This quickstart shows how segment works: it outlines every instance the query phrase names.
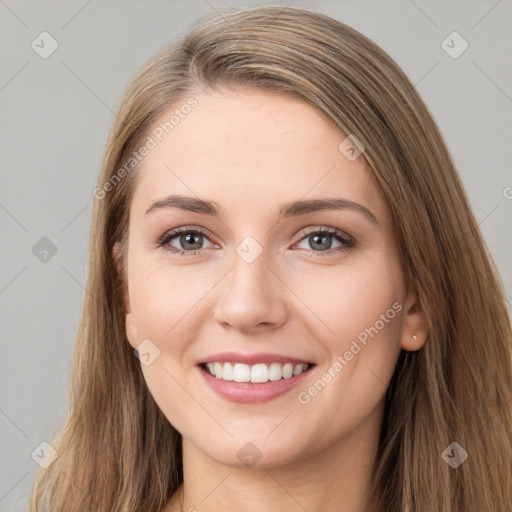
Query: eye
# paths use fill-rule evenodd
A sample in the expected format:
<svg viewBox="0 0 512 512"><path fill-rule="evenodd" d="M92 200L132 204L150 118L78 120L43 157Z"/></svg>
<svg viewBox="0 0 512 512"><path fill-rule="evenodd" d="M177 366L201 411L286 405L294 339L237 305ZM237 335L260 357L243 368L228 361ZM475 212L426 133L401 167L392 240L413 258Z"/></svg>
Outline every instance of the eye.
<svg viewBox="0 0 512 512"><path fill-rule="evenodd" d="M156 245L169 251L178 253L181 255L192 255L199 254L203 248L202 245L206 240L211 244L209 238L200 230L187 227L183 227L167 232L158 239ZM178 244L178 248L171 243Z"/></svg>
<svg viewBox="0 0 512 512"><path fill-rule="evenodd" d="M312 227L301 233L302 237L297 244L306 243L310 247L299 247L299 248L312 250L315 256L327 256L337 252L347 251L350 248L355 246L355 241L350 237L344 233L334 228L325 228ZM186 226L168 231L158 239L155 245L170 252L176 253L182 256L197 255L204 249L203 245L206 240L212 246L216 246L202 230ZM333 249L333 238L335 245Z"/></svg>
<svg viewBox="0 0 512 512"><path fill-rule="evenodd" d="M303 236L299 243L304 243L310 246L301 248L313 250L314 254L319 256L323 256L322 252L331 255L335 252L348 250L350 248L355 246L354 240L344 233L338 230L331 228L309 228L306 232L306 236ZM338 245L333 248L333 239Z"/></svg>

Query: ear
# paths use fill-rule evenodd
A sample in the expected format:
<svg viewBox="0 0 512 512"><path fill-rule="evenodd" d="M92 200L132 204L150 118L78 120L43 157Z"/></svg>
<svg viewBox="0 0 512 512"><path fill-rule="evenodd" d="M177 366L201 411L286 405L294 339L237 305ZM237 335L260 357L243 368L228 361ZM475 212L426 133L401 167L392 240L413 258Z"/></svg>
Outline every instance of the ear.
<svg viewBox="0 0 512 512"><path fill-rule="evenodd" d="M401 338L401 348L407 351L416 351L422 348L427 338L429 331L429 327L428 320L422 306L417 292L411 291L407 297L404 304L403 322L403 326Z"/></svg>

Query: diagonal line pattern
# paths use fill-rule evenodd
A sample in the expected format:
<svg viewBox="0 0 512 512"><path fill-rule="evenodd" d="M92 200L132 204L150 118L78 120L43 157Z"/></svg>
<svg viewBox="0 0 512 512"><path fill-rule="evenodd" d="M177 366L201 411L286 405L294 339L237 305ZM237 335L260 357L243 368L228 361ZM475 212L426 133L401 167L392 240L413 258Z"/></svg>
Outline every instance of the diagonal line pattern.
<svg viewBox="0 0 512 512"><path fill-rule="evenodd" d="M512 99L502 90L492 78L487 75L472 59L472 63L491 83L509 100L512 104Z"/></svg>
<svg viewBox="0 0 512 512"><path fill-rule="evenodd" d="M222 483L233 473L233 472L234 471L230 471L212 490L200 501L204 502Z"/></svg>
<svg viewBox="0 0 512 512"><path fill-rule="evenodd" d="M182 317L166 332L164 336L165 336L187 315L195 308L214 287L230 272L234 268L232 267L205 293L203 295Z"/></svg>
<svg viewBox="0 0 512 512"><path fill-rule="evenodd" d="M285 492L289 496L306 512L307 512L307 509L291 494L288 491L271 473L267 470L264 471L282 488Z"/></svg>
<svg viewBox="0 0 512 512"><path fill-rule="evenodd" d="M388 385L374 372L370 367L369 370L383 385L387 390Z"/></svg>
<svg viewBox="0 0 512 512"><path fill-rule="evenodd" d="M290 0L280 11L276 16L272 18L272 19L268 24L269 27L279 16L294 0Z"/></svg>
<svg viewBox="0 0 512 512"><path fill-rule="evenodd" d="M24 476L19 479L6 493L0 498L0 502L5 498L6 498L9 493L25 478L26 478L29 473L28 471Z"/></svg>
<svg viewBox="0 0 512 512"><path fill-rule="evenodd" d="M88 206L90 205L86 205L68 224L60 231L61 235L79 216L88 208Z"/></svg>
<svg viewBox="0 0 512 512"><path fill-rule="evenodd" d="M29 436L13 421L1 408L0 411L16 428L25 436L25 438L29 439Z"/></svg>
<svg viewBox="0 0 512 512"><path fill-rule="evenodd" d="M214 11L221 17L225 20L225 18L219 10L212 5L209 1L210 0L204 0L205 4L206 2L210 8Z"/></svg>
<svg viewBox="0 0 512 512"><path fill-rule="evenodd" d="M418 85L438 66L439 62L440 61L438 61L427 70L416 82L412 82L412 87L409 87L402 93L404 98L408 95L414 90L417 90ZM389 108L383 110L383 114L384 112L386 115L389 110Z"/></svg>
<svg viewBox="0 0 512 512"><path fill-rule="evenodd" d="M84 497L87 497L87 494L78 486L76 484L63 470L59 470L71 483L75 489L78 489ZM97 510L101 510L93 498L93 497L88 496L94 506Z"/></svg>
<svg viewBox="0 0 512 512"><path fill-rule="evenodd" d="M11 281L0 290L0 295L19 277L28 267L28 265L26 265Z"/></svg>
<svg viewBox="0 0 512 512"><path fill-rule="evenodd" d="M193 400L215 421L232 439L233 435L214 417L200 402L200 401L195 398L190 391L186 388L165 368L164 367L164 371L175 380L184 391L188 393Z"/></svg>
<svg viewBox="0 0 512 512"><path fill-rule="evenodd" d="M0 3L6 7L28 30L29 26L23 21L23 19L19 16L6 4L4 0L0 0Z"/></svg>
<svg viewBox="0 0 512 512"><path fill-rule="evenodd" d="M4 206L0 203L0 207L19 225L28 235L29 232L21 222Z"/></svg>
<svg viewBox="0 0 512 512"><path fill-rule="evenodd" d="M499 206L499 204L489 212L478 224L479 227Z"/></svg>
<svg viewBox="0 0 512 512"><path fill-rule="evenodd" d="M60 28L63 29L77 17L83 10L86 6L90 4L92 0L88 0L70 19Z"/></svg>
<svg viewBox="0 0 512 512"><path fill-rule="evenodd" d="M75 277L62 265L60 265L63 270L82 288L96 303L96 299Z"/></svg>
<svg viewBox="0 0 512 512"><path fill-rule="evenodd" d="M15 78L28 66L29 62L27 61L9 80L0 88L0 92Z"/></svg>
<svg viewBox="0 0 512 512"><path fill-rule="evenodd" d="M70 66L63 61L61 60L62 64L76 77L78 81L84 85L108 110L117 118L124 124L125 124L124 120L120 118L119 117L115 111L111 109L109 105L88 85L85 82Z"/></svg>
<svg viewBox="0 0 512 512"><path fill-rule="evenodd" d="M411 4L413 4L424 16L425 17L438 29L439 29L439 26L424 12L413 0L409 0Z"/></svg>
<svg viewBox="0 0 512 512"><path fill-rule="evenodd" d="M337 164L333 164L324 175L321 176L317 181L317 182L312 185L309 190L306 191L300 199L301 200L315 188L318 184L321 181L335 168ZM268 233L274 229L275 227L279 222L278 220L267 232Z"/></svg>
<svg viewBox="0 0 512 512"><path fill-rule="evenodd" d="M336 335L336 333L328 326L323 321L303 300L289 287L288 286L268 265L266 265L267 267L288 289L289 290L293 293L295 297L301 301L304 305L321 323L334 335Z"/></svg>
<svg viewBox="0 0 512 512"><path fill-rule="evenodd" d="M494 8L503 0L499 0L480 18L471 28L473 29L481 22L485 19L490 12L494 10Z"/></svg>
<svg viewBox="0 0 512 512"><path fill-rule="evenodd" d="M419 80L414 83L414 87L416 88L424 78L429 75L434 68L440 63L438 62L436 62Z"/></svg>
<svg viewBox="0 0 512 512"><path fill-rule="evenodd" d="M227 21L223 14L214 6L212 4L209 0L204 0L204 2L208 4L212 10L214 10L219 16L223 18L223 20ZM277 15L272 18L268 25L271 25L279 16L294 0L290 0L280 11Z"/></svg>
<svg viewBox="0 0 512 512"><path fill-rule="evenodd" d="M503 408L496 413L491 419L482 425L475 435L476 436L478 436L483 429L488 425L493 422L496 418L502 414L503 410L504 410L511 405L512 405L512 397L503 407Z"/></svg>
<svg viewBox="0 0 512 512"><path fill-rule="evenodd" d="M174 170L165 163L164 162L164 166L175 175L178 180L196 197L200 200L200 196L194 192L190 186L179 176L178 176ZM233 230L221 219L219 219L226 228L231 232L233 232Z"/></svg>
<svg viewBox="0 0 512 512"><path fill-rule="evenodd" d="M293 412L297 409L294 409L288 413L269 433L265 436L265 438L272 434Z"/></svg>

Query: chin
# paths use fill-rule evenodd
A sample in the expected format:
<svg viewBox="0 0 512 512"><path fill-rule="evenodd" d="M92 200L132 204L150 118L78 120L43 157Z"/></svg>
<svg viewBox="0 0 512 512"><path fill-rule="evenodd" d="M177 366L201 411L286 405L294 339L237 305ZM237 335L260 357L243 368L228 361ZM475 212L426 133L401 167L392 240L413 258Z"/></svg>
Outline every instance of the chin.
<svg viewBox="0 0 512 512"><path fill-rule="evenodd" d="M242 435L237 435L233 432L233 439L224 437L223 442L218 439L202 439L200 443L195 443L188 437L189 442L195 444L196 449L202 452L218 463L235 468L250 468L265 469L285 466L298 460L306 455L308 451L307 446L300 446L304 441L302 434L302 439L294 436L290 436L287 432L273 432L268 437L266 433L261 433L261 428L259 433L252 433L246 430Z"/></svg>

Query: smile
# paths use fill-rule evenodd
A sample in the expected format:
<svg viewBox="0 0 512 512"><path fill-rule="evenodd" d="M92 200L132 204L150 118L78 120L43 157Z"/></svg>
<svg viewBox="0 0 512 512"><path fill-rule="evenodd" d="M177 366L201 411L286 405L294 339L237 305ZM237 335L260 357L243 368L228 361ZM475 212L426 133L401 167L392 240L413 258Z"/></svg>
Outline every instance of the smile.
<svg viewBox="0 0 512 512"><path fill-rule="evenodd" d="M266 353L254 354L245 354L229 352L219 354L213 355L196 363L202 379L213 392L222 399L232 402L247 404L256 404L273 400L299 386L314 370L317 364L283 355Z"/></svg>
<svg viewBox="0 0 512 512"><path fill-rule="evenodd" d="M299 375L308 369L310 365L306 363L299 364L274 362L270 363L260 363L252 365L241 363L219 362L210 362L205 363L206 369L210 374L218 379L226 381L242 383L265 383L271 381L277 381L281 379L289 379Z"/></svg>

